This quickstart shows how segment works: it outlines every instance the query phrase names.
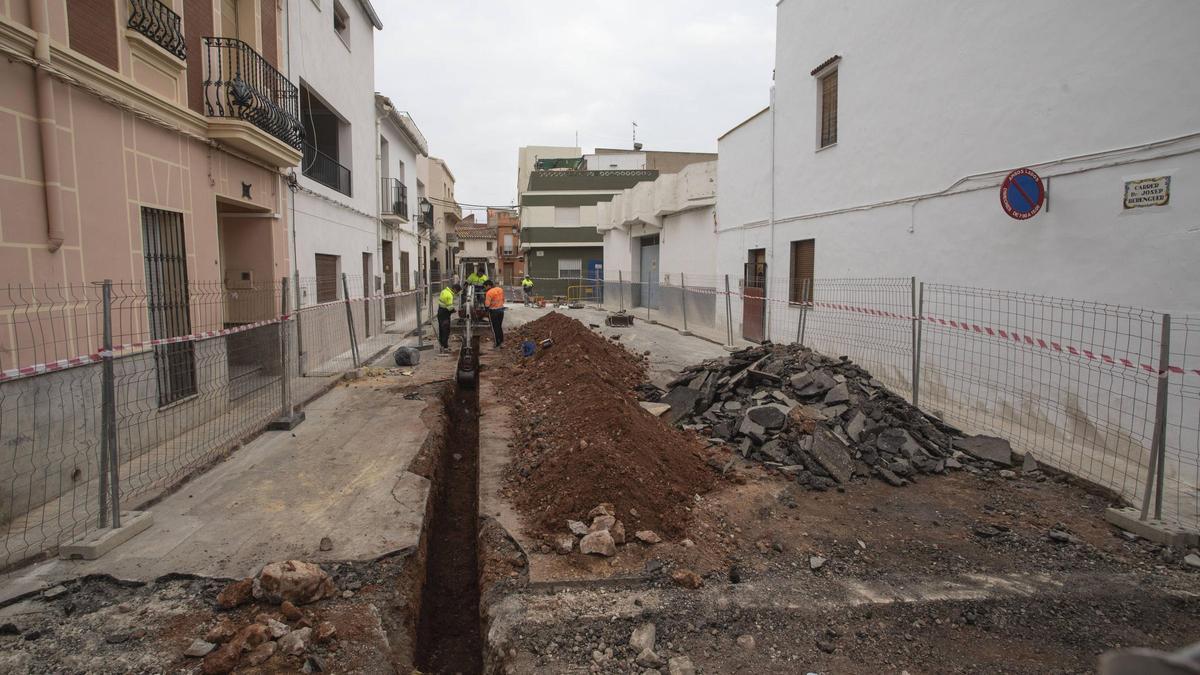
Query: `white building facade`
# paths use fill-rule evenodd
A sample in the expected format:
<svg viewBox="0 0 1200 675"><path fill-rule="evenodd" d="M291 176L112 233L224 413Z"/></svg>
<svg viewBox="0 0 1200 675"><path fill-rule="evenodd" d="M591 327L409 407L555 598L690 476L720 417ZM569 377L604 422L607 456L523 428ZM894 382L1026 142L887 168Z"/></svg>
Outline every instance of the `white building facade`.
<svg viewBox="0 0 1200 675"><path fill-rule="evenodd" d="M299 278L300 304L307 305L343 297L341 274L347 275L351 297L382 291L380 201L376 157L378 142L374 81L374 33L383 27L368 0L312 0L286 3L291 37L288 47L289 74L300 90L301 121L304 128L304 158L297 174L298 189L294 190L293 219L294 272Z"/></svg>
<svg viewBox="0 0 1200 675"><path fill-rule="evenodd" d="M421 237L421 191L417 176L419 158L428 156L428 143L408 113L399 110L388 97L376 93L376 109L378 124L378 200L381 225L379 247L384 294L410 290L423 283L424 273L421 262L428 259L428 236Z"/></svg>
<svg viewBox="0 0 1200 675"><path fill-rule="evenodd" d="M753 250L765 253L769 295L790 278L790 247L795 241L812 240L817 278L917 276L948 283L1015 290L1180 311L1200 311L1200 294L1177 292L1198 285L1200 181L1200 84L1192 74L1200 52L1193 28L1200 24L1200 5L1191 2L1133 3L1116 0L1067 0L1016 13L1002 6L926 1L899 4L858 2L833 7L815 0L781 0L778 9L776 76L772 106L723 136L719 144L720 273L742 277ZM1031 219L1015 220L1001 210L999 188L1008 171L1030 166L1047 182L1047 205ZM1126 182L1170 176L1169 202L1160 206L1125 208Z"/></svg>

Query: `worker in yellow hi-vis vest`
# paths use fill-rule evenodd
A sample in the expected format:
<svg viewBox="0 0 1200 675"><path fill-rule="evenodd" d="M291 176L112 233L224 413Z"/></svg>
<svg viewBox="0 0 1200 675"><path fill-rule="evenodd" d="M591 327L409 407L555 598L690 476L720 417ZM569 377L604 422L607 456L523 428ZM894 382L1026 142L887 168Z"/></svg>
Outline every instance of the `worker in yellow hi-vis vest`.
<svg viewBox="0 0 1200 675"><path fill-rule="evenodd" d="M438 306L437 315L438 325L439 355L450 355L449 338L451 318L457 304L462 288L458 283L451 286L443 288L438 298Z"/></svg>

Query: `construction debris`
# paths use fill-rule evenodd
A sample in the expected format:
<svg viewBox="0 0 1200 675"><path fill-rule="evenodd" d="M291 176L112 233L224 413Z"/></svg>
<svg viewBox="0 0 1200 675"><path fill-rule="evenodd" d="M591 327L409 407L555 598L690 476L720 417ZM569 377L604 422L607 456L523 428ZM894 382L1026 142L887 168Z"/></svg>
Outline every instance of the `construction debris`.
<svg viewBox="0 0 1200 675"><path fill-rule="evenodd" d="M895 486L903 486L921 474L939 474L959 467L975 471L1013 466L1012 452L1006 440L988 437L963 437L958 431L912 406L846 357L831 358L800 346L767 344L735 352L728 357L690 367L671 383L660 401L672 407L665 415L667 420L731 445L744 457L774 467L808 488L824 490L848 483L853 476L874 476Z"/></svg>
<svg viewBox="0 0 1200 675"><path fill-rule="evenodd" d="M516 432L506 491L519 509L528 517L534 533L546 536L548 547L563 550L552 538L568 532L584 537L602 528L617 547L628 532L651 530L670 540L685 536L694 495L706 493L716 477L707 464L709 452L696 437L673 428L640 406L634 388L645 381L645 361L573 319L554 311L515 330L516 338L505 351L508 363L504 377L515 393ZM556 347L521 359L516 343L553 334ZM611 551L604 537L594 537L579 549L584 553ZM600 503L609 501L607 515L588 514Z"/></svg>

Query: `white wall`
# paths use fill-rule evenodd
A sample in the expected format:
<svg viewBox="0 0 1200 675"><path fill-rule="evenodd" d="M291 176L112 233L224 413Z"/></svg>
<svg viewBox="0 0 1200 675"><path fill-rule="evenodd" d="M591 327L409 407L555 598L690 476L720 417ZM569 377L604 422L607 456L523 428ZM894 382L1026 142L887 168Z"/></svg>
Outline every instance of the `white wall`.
<svg viewBox="0 0 1200 675"><path fill-rule="evenodd" d="M362 274L362 253L372 253L372 274L380 274L382 268L378 249L378 180L376 170L377 137L374 96L374 27L357 0L341 0L349 15L349 47L333 29L333 0L286 2L291 35L290 53L283 63L290 63L289 80L309 87L349 123L352 195L348 196L305 177L298 166L296 170L302 190L295 194L295 264L302 278L315 276L315 253L341 256L342 271L354 275Z"/></svg>
<svg viewBox="0 0 1200 675"><path fill-rule="evenodd" d="M404 215L407 220L396 225L385 224L380 237L393 241L393 271L397 276L394 287L398 290L403 287L398 276L401 272L400 255L401 251L409 253L409 284L413 283L413 274L418 271L419 260L418 226L420 200L418 193L418 159L420 152L389 118L384 117L379 124L379 133L387 142L388 151L386 159L387 167L380 166L381 174L393 178L401 179L407 188L408 213ZM375 189L382 190L382 185ZM382 196L379 202L382 207Z"/></svg>
<svg viewBox="0 0 1200 675"><path fill-rule="evenodd" d="M593 154L585 155L586 169L591 170L637 170L644 169L646 165L646 156L644 152L631 152L626 153L604 154Z"/></svg>
<svg viewBox="0 0 1200 675"><path fill-rule="evenodd" d="M775 105L775 234L770 276L786 277L788 241L816 237L817 277L898 275L1175 310L1200 311L1200 294L1176 292L1200 284L1197 180L1200 176L1200 143L1193 139L1125 154L1104 152L1199 133L1200 82L1193 74L1200 52L1194 29L1200 22L1200 4L1184 1L1065 0L1013 12L1009 7L928 0L905 4L856 2L833 6L813 0L785 0L779 6L777 53ZM770 166L770 112L729 135L720 145L722 272L739 273L747 248L770 244L770 228L759 223L769 215L770 177L763 184L763 164ZM999 209L998 184L1008 170L1031 165L1051 181L1049 210L1027 221L1013 221ZM817 152L817 83L810 70L839 54L838 144ZM1121 206L1125 179L1172 175L1171 206L1126 212ZM888 200L909 200L894 207L870 207ZM916 199L957 185L953 194ZM1106 153L1096 158L1063 162L1089 153ZM986 172L993 173L961 183L962 178Z"/></svg>

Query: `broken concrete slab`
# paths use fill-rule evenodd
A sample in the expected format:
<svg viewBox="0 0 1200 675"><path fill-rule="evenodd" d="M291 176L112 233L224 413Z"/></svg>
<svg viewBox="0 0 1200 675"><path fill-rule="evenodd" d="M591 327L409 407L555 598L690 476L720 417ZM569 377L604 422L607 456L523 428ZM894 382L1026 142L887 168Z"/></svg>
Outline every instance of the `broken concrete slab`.
<svg viewBox="0 0 1200 675"><path fill-rule="evenodd" d="M1007 440L995 437L981 435L955 439L953 443L954 447L976 458L988 461L1007 467L1013 464L1011 446Z"/></svg>
<svg viewBox="0 0 1200 675"><path fill-rule="evenodd" d="M667 403L657 402L641 401L639 403L641 407L657 417L661 417L671 410L671 405Z"/></svg>
<svg viewBox="0 0 1200 675"><path fill-rule="evenodd" d="M1141 520L1140 510L1130 507L1128 508L1110 508L1106 510L1105 518L1110 523L1124 530L1131 532L1156 543L1181 548L1187 548L1200 546L1200 532L1160 520L1151 519Z"/></svg>
<svg viewBox="0 0 1200 675"><path fill-rule="evenodd" d="M787 419L787 411L776 405L769 404L752 408L747 412L746 417L753 422L768 430L777 430L781 429L785 426Z"/></svg>
<svg viewBox="0 0 1200 675"><path fill-rule="evenodd" d="M854 464L845 444L826 428L820 427L813 433L813 444L809 454L839 483L847 483L853 474Z"/></svg>
<svg viewBox="0 0 1200 675"><path fill-rule="evenodd" d="M703 394L696 390L685 387L675 387L663 398L661 402L670 406L670 412L665 414L667 420L673 424L698 411L699 404L703 399Z"/></svg>

